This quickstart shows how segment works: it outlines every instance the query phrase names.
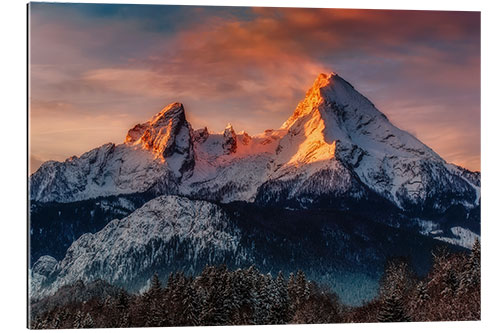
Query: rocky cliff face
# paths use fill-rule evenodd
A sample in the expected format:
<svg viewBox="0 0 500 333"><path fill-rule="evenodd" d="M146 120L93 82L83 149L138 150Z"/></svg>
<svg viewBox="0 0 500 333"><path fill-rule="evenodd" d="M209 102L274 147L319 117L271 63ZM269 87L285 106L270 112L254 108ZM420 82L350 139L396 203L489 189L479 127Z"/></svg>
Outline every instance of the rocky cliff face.
<svg viewBox="0 0 500 333"><path fill-rule="evenodd" d="M224 152L224 154L228 154L235 153L237 149L237 139L236 134L231 124L228 124L224 131L223 136L223 141L222 145Z"/></svg>
<svg viewBox="0 0 500 333"><path fill-rule="evenodd" d="M145 123L137 125L129 131L126 137L125 143L133 146L140 146L145 150L151 151L155 157L166 163L176 177L182 177L183 174L192 171L194 164L193 139L192 140L193 133L190 125L186 120L183 104L178 103L174 103L167 106L150 120Z"/></svg>

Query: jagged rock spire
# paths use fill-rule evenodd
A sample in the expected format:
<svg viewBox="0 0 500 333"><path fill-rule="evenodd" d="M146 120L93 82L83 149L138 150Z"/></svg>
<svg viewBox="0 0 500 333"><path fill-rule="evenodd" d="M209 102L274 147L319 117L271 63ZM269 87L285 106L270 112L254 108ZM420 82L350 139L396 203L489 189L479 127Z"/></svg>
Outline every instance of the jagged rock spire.
<svg viewBox="0 0 500 333"><path fill-rule="evenodd" d="M172 157L176 154L182 156L180 163L170 163L174 172L178 175L182 174L186 169L192 169L194 162L194 154L192 144L192 130L190 124L187 122L183 105L177 102L168 105L146 123L138 124L128 131L125 141L125 143L135 145L141 145L143 149L152 151L156 157L161 159L166 160Z"/></svg>
<svg viewBox="0 0 500 333"><path fill-rule="evenodd" d="M230 154L236 152L237 146L237 139L236 134L231 124L229 123L228 123L225 129L223 134L224 140L222 145L225 154Z"/></svg>

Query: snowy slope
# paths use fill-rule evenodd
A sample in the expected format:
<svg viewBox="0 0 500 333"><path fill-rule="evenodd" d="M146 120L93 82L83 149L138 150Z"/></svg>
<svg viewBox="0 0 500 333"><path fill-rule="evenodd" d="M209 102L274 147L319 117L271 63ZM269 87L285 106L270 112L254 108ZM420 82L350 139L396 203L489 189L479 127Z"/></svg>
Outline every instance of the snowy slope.
<svg viewBox="0 0 500 333"><path fill-rule="evenodd" d="M467 248L471 250L473 246L476 239L482 238L477 234L465 228L457 226L458 227L452 227L450 230L453 236L454 237L437 236L433 237L436 239Z"/></svg>
<svg viewBox="0 0 500 333"><path fill-rule="evenodd" d="M194 271L199 269L210 263L220 263L227 254L237 262L248 259L246 252L238 247L240 236L239 230L233 226L218 206L204 201L196 201L174 196L160 196L150 201L127 217L121 220L113 220L100 231L94 234L85 234L75 241L67 251L65 257L59 262L49 256L43 256L34 264L31 274L31 296L38 297L52 293L62 286L73 283L80 279L89 282L99 279L103 279L113 284L132 286L139 290L155 272L159 272L165 269L173 270L180 267L189 272L189 266Z"/></svg>
<svg viewBox="0 0 500 333"><path fill-rule="evenodd" d="M195 140L196 161L193 176L185 181L180 189L181 194L201 199L208 199L223 202L228 202L239 200L253 202L258 189L268 178L271 171L270 167L275 155L276 148L280 139L284 135L284 131L269 131L253 137L244 132L236 134L232 126L228 125L223 133L206 133L202 140Z"/></svg>

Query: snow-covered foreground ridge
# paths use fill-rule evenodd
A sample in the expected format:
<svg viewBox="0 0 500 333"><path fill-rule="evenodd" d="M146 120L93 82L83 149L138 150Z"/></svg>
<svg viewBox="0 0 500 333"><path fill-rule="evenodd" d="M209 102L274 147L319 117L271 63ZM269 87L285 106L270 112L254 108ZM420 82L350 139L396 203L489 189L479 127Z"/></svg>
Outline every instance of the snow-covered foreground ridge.
<svg viewBox="0 0 500 333"><path fill-rule="evenodd" d="M231 256L236 263L246 260L248 256L245 250L239 247L240 232L217 205L202 201L173 196L160 196L153 199L124 219L111 221L101 230L94 234L88 233L83 235L73 243L67 251L65 257L60 262L49 256L42 256L33 266L30 273L30 296L37 297L53 293L61 286L73 283L80 279L91 282L97 279L104 279L112 284L125 285L130 289L143 287L154 272L160 272L162 268L174 269L180 261L186 271L194 272L212 262L222 262L226 256Z"/></svg>
<svg viewBox="0 0 500 333"><path fill-rule="evenodd" d="M253 137L243 131L238 133L230 125L221 133L213 133L206 128L193 130L187 119L183 105L179 103L170 104L148 121L129 130L123 144L109 143L88 152L79 157L72 157L63 162L46 161L30 178L30 200L45 202L69 202L105 196L152 191L158 194L175 194L221 202L229 202L239 200L269 204L296 203L300 208L325 198L333 202L340 197L358 200L377 196L403 209L430 209L442 212L452 205L461 205L469 210L480 205L480 174L447 163L431 149L410 134L397 128L369 101L337 74L320 74L292 115L278 130L269 130Z"/></svg>

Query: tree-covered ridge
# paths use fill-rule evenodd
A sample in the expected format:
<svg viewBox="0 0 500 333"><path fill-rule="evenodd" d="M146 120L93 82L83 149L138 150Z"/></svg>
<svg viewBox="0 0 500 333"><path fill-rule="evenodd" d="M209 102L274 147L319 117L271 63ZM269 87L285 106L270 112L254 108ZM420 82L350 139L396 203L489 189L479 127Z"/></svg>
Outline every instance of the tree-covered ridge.
<svg viewBox="0 0 500 333"><path fill-rule="evenodd" d="M477 240L472 251L452 254L442 248L433 254L433 267L427 276L420 278L415 275L407 261L399 259L388 262L381 281L377 298L359 307L348 307L340 303L337 296L326 288L308 280L303 272L299 271L286 277L280 273L275 276L260 273L255 267L230 271L224 266L208 266L196 277L184 275L181 271L171 275L163 284L156 274L152 277L149 289L142 294L133 295L100 283L87 290L79 283L73 286L69 286L50 297L32 304L32 319L29 326L36 329L55 328L174 326L245 325L360 322L480 320L480 245ZM100 290L107 291L99 296Z"/></svg>

